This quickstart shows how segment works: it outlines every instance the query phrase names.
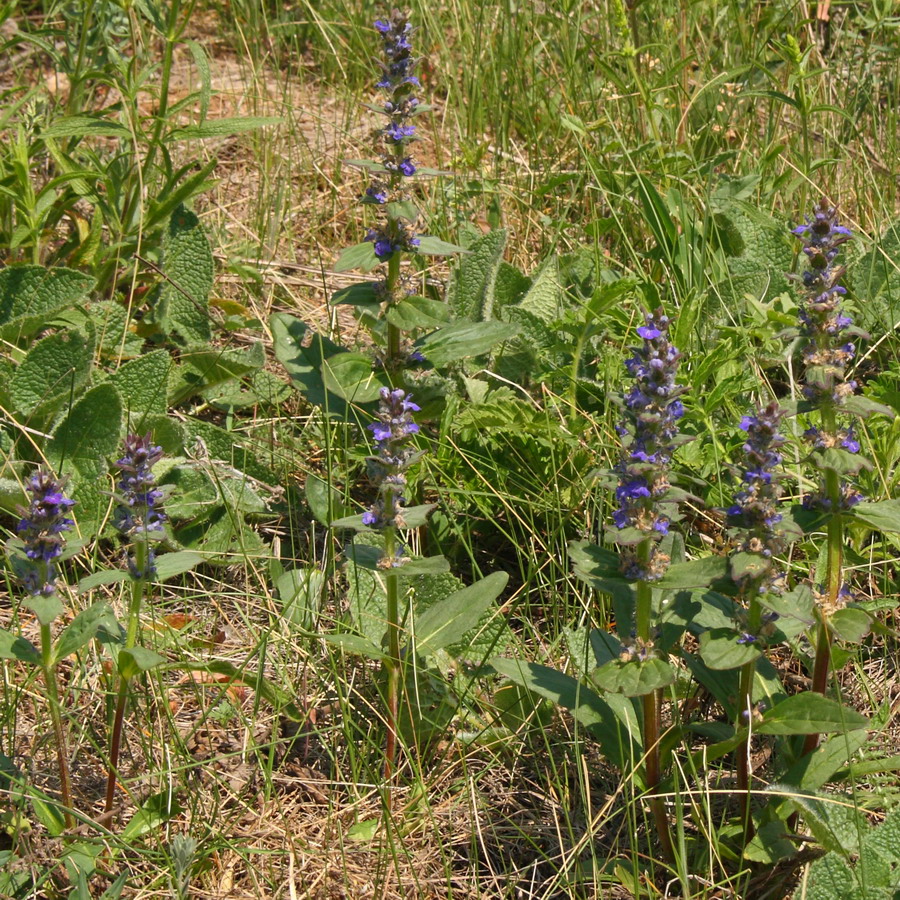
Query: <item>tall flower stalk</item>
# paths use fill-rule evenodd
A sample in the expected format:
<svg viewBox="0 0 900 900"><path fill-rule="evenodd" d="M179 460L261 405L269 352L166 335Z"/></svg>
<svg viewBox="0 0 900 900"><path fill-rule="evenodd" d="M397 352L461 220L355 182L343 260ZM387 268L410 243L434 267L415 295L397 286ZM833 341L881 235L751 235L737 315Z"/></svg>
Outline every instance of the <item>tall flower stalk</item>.
<svg viewBox="0 0 900 900"><path fill-rule="evenodd" d="M629 652L639 661L655 656L652 614L652 584L663 576L671 560L658 546L670 529L672 500L669 496L669 466L677 438L677 423L683 414L683 406L679 397L686 389L675 382L680 354L668 337L669 319L661 309L645 314L645 324L636 330L643 342L625 365L636 381L624 398L625 416L618 429L623 438L624 454L616 469L619 478L616 495L619 505L612 515L616 530L612 539L619 545L622 571L625 578L634 582L635 600L634 645ZM643 728L647 788L655 794L661 780L659 751L662 689L658 688L643 696ZM656 827L665 854L670 860L674 856L668 822L662 798L655 796L651 802Z"/></svg>
<svg viewBox="0 0 900 900"><path fill-rule="evenodd" d="M419 60L413 56L411 40L413 29L405 14L394 8L387 20L376 20L375 27L382 38L382 58L376 62L382 72L377 86L387 96L380 110L388 121L381 131L382 155L380 167L376 168L362 201L380 207L379 222L367 233L366 240L373 242L375 254L379 261L387 263L387 272L383 287L384 298L390 303L402 299L404 292L401 281L401 255L405 252L415 252L421 243L414 230L415 209L409 203L409 180L416 174L417 168L410 146L416 139L416 126L412 123L420 105L413 91L421 85L414 71ZM399 367L407 359L401 348L401 333L399 327L387 320L387 348L385 364L389 370Z"/></svg>
<svg viewBox="0 0 900 900"><path fill-rule="evenodd" d="M67 828L73 828L72 801L67 746L62 718L57 677L57 667L51 632L52 623L62 611L62 604L57 595L56 562L62 553L65 543L65 534L74 524L67 514L76 502L65 496L63 483L46 470L40 470L25 483L26 491L32 496L28 508L19 509L22 517L17 526L18 536L24 546L25 562L21 580L31 596L30 604L36 613L40 624L41 656L41 669L47 692L51 723L55 740L64 820Z"/></svg>
<svg viewBox="0 0 900 900"><path fill-rule="evenodd" d="M799 315L804 367L803 395L808 409L818 411L819 424L808 429L803 437L811 446L817 469L823 473L816 489L804 496L804 506L828 514L826 573L818 605L818 622L812 690L825 694L831 659L831 631L828 620L831 613L844 605L845 592L843 581L844 515L864 497L844 476L864 466L863 459L854 464L846 454L857 454L859 449L852 426L842 421L845 404L857 388L856 382L848 377L847 370L855 355L855 346L847 337L859 333L841 307L846 290L839 283L846 269L836 262L841 246L852 237L851 231L839 224L836 208L823 199L809 218L792 232L802 240L807 267L799 278L804 294ZM807 736L805 750L812 750L818 742L818 735Z"/></svg>
<svg viewBox="0 0 900 900"><path fill-rule="evenodd" d="M782 495L779 471L782 461L781 448L786 441L779 429L785 412L774 402L755 414L743 417L739 427L747 435L743 447L742 489L736 495L734 504L727 510L728 523L736 529L737 547L731 559L731 571L738 588L741 604L738 643L763 648L774 627L775 614L765 610L766 596L782 594L786 581L776 559L784 548L784 534L779 525L782 519L778 504ZM750 729L736 751L738 789L742 795L745 831L749 836L751 808L749 759ZM752 691L757 657L741 666L737 729L747 726L752 715Z"/></svg>
<svg viewBox="0 0 900 900"><path fill-rule="evenodd" d="M405 494L407 483L405 472L420 454L410 445L410 437L420 430L411 415L420 408L404 390L382 388L377 421L368 426L376 439L376 454L368 458L369 477L378 489L377 499L363 515L363 524L382 533L384 540L384 554L379 564L384 574L387 603L387 652L383 664L386 680L386 736L384 774L389 807L396 759L402 667L401 650L401 626L399 602L399 568L403 561L402 547L399 540L399 530L405 527L404 510L406 501Z"/></svg>
<svg viewBox="0 0 900 900"><path fill-rule="evenodd" d="M128 566L131 577L131 592L123 651L131 651L136 645L140 621L140 612L148 584L155 573L155 553L152 544L164 535L163 527L166 517L161 508L164 493L158 488L151 468L162 459L162 448L153 444L150 433L143 436L128 434L124 446L124 455L115 463L120 473L117 483L119 502L116 512L116 525L130 542ZM120 666L116 704L111 732L105 810L108 815L114 806L123 724L131 675L130 669Z"/></svg>

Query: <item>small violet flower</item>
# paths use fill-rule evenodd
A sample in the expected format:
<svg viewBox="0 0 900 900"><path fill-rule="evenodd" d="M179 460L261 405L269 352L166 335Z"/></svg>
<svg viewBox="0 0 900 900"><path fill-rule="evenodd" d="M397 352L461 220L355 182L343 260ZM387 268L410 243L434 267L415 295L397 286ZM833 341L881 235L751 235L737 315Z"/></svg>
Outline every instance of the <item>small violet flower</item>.
<svg viewBox="0 0 900 900"><path fill-rule="evenodd" d="M388 120L381 133L384 149L381 161L383 171L366 190L363 201L383 206L393 200L406 200L406 189L403 182L416 174L417 167L408 147L416 138L416 128L412 121L419 108L419 100L411 92L421 85L414 72L419 60L412 55L411 37L413 29L405 14L394 8L388 20L376 20L375 27L382 38L382 59L377 62L382 74L376 86L388 94L381 110ZM370 230L365 240L374 242L378 260L387 261L395 252L414 251L420 244L410 224L402 223L395 217L388 216L383 224Z"/></svg>
<svg viewBox="0 0 900 900"><path fill-rule="evenodd" d="M410 437L419 431L419 426L413 421L412 414L421 409L403 389L382 388L378 419L368 426L376 441L377 455L368 458L370 478L379 488L379 497L362 516L363 524L378 530L404 527L403 510L406 500L404 494L407 482L404 473L416 452L409 444Z"/></svg>
<svg viewBox="0 0 900 900"><path fill-rule="evenodd" d="M668 339L669 318L659 309L645 315L645 324L636 330L644 342L626 362L626 368L636 381L624 397L625 417L616 429L625 439L624 456L615 468L620 480L614 494L620 506L612 513L613 524L623 533L613 536L613 540L625 548L622 553L622 569L626 579L652 581L662 578L670 558L658 551L657 544L669 531L670 521L662 510L669 487L668 468L674 448L678 422L684 411L679 396L686 389L675 382L680 354ZM646 542L643 554L637 551Z"/></svg>
<svg viewBox="0 0 900 900"><path fill-rule="evenodd" d="M30 564L22 577L24 585L32 596L50 596L56 591L56 579L55 560L61 555L65 542L64 533L72 528L74 522L66 513L75 505L75 501L64 495L64 481L55 478L49 471L42 469L29 478L24 487L32 497L28 508L18 508L22 517L17 526L17 532L24 545L25 555Z"/></svg>
<svg viewBox="0 0 900 900"><path fill-rule="evenodd" d="M163 456L162 448L153 444L149 433L142 437L134 434L128 435L124 445L124 454L115 464L120 471L118 483L120 504L116 511L116 526L127 536L148 541L162 535L166 516L160 507L164 496L158 487L152 469ZM129 566L135 578L148 578L155 570L155 555L152 547L148 547L146 567L140 571L134 556L129 557Z"/></svg>
<svg viewBox="0 0 900 900"><path fill-rule="evenodd" d="M839 284L845 269L835 263L842 245L852 238L850 230L838 223L836 208L823 199L803 225L792 230L802 241L808 267L800 278L804 293L799 314L801 336L804 340L803 359L805 366L803 396L822 412L824 420L832 422L858 387L857 382L847 377L847 370L855 355L855 344L847 339L847 334L861 334L840 306L847 289ZM819 453L835 449L854 454L860 449L853 427L834 424L830 427L809 427L803 437ZM805 508L833 511L850 509L864 498L856 488L844 481L829 494L823 477L817 490L803 497Z"/></svg>

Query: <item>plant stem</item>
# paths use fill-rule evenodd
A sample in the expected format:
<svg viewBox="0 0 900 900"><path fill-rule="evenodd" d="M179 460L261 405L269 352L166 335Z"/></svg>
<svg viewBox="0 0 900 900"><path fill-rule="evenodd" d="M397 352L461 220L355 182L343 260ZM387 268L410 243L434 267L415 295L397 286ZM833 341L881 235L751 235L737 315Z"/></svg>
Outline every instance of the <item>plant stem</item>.
<svg viewBox="0 0 900 900"><path fill-rule="evenodd" d="M114 804L123 725L130 679L123 676L120 671L116 705L110 738L109 765L105 804L105 814L111 813ZM146 581L142 578L133 578L132 583L132 593L129 607L124 650L135 647L138 632L140 611L143 599ZM149 554L149 544L147 540L137 540L134 544L134 560L137 571L142 573L146 571Z"/></svg>
<svg viewBox="0 0 900 900"><path fill-rule="evenodd" d="M738 731L746 724L747 728L746 736L736 749L736 765L737 787L741 795L742 813L745 844L752 836L752 813L749 757L751 736L750 726L752 721L751 717L753 682L758 660L754 659L741 667L737 719L735 726ZM747 620L747 629L750 634L757 635L761 625L761 607L758 597L758 582L750 584Z"/></svg>
<svg viewBox="0 0 900 900"><path fill-rule="evenodd" d="M388 261L388 269L386 279L386 291L389 306L396 301L399 290L401 256L399 251L394 251ZM386 367L389 373L393 372L400 360L400 329L394 324L387 322L387 342ZM395 225L395 220L389 220L388 233L394 233Z"/></svg>
<svg viewBox="0 0 900 900"><path fill-rule="evenodd" d="M386 807L389 812L391 808L397 749L397 741L401 666L400 649L399 592L398 578L395 571L387 571L385 575L387 606L388 648L384 663L384 670L387 678L386 693L386 736L384 766L384 777L386 796ZM396 531L392 526L385 530L385 558L393 560L396 548Z"/></svg>
<svg viewBox="0 0 900 900"><path fill-rule="evenodd" d="M825 590L827 595L818 616L816 648L811 690L824 695L826 691L831 661L831 632L828 620L828 611L835 610L838 606L843 579L843 519L840 514L841 494L840 475L831 468L825 472L826 495L831 502L832 513L827 527L827 566ZM836 429L834 410L827 408L822 410L823 428L832 434ZM816 733L807 735L803 747L804 755L815 749L818 744L820 735Z"/></svg>
<svg viewBox="0 0 900 900"><path fill-rule="evenodd" d="M41 647L43 676L47 691L52 727L54 732L65 828L70 831L74 826L68 761L67 756L65 734L62 719L57 680L57 669L53 659L52 637L49 624L41 623Z"/></svg>
<svg viewBox="0 0 900 900"><path fill-rule="evenodd" d="M664 801L657 793L660 781L660 754L659 750L660 734L661 688L643 696L643 732L645 755L645 772L647 788L651 795L650 805L664 857L668 862L674 862L675 856ZM651 635L652 587L647 581L637 581L636 586L635 609L637 638L645 644L649 643ZM650 541L643 541L637 552L640 561L645 564L649 561L652 547Z"/></svg>

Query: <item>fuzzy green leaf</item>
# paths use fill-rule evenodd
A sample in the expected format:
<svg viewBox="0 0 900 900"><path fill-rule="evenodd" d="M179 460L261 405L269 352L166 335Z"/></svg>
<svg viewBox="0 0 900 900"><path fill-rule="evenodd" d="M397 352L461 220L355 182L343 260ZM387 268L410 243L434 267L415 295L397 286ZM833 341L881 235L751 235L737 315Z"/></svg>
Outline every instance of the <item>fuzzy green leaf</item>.
<svg viewBox="0 0 900 900"><path fill-rule="evenodd" d="M163 269L168 280L163 286L159 303L163 312L162 327L169 333L175 334L185 346L191 347L207 343L211 336L208 300L213 286L214 262L209 242L197 216L183 205L179 205L171 215L163 239Z"/></svg>
<svg viewBox="0 0 900 900"><path fill-rule="evenodd" d="M378 290L381 282L365 282L351 285L335 292L331 297L331 305L349 305L370 307L377 308L384 300L383 293Z"/></svg>
<svg viewBox="0 0 900 900"><path fill-rule="evenodd" d="M177 551L157 556L155 565L156 573L152 580L161 583L171 578L192 570L206 561L206 557L202 554L190 551Z"/></svg>
<svg viewBox="0 0 900 900"><path fill-rule="evenodd" d="M499 229L486 234L471 245L469 255L460 260L454 269L447 290L447 303L457 318L465 318L477 321L487 321L495 317L493 312L495 301L494 290L508 236L507 230Z"/></svg>
<svg viewBox="0 0 900 900"><path fill-rule="evenodd" d="M837 610L828 618L829 625L840 640L851 643L859 643L870 631L872 624L872 618L865 610L854 607L849 607Z"/></svg>
<svg viewBox="0 0 900 900"><path fill-rule="evenodd" d="M342 494L331 484L327 481L314 474L310 474L307 478L304 489L305 496L311 512L316 520L321 524L327 526L331 523L333 519L349 516L348 508L344 502Z"/></svg>
<svg viewBox="0 0 900 900"><path fill-rule="evenodd" d="M105 469L105 459L113 455L118 449L122 424L122 403L118 392L111 383L103 383L88 391L72 408L64 420L54 429L52 438L47 449L48 458L54 461L58 469L64 462L72 462L82 475L97 477L97 473Z"/></svg>
<svg viewBox="0 0 900 900"><path fill-rule="evenodd" d="M76 115L57 119L41 132L42 137L56 139L61 138L94 136L113 137L118 137L130 142L132 138L131 131L124 125L99 116Z"/></svg>
<svg viewBox="0 0 900 900"><path fill-rule="evenodd" d="M556 321L561 315L565 295L560 282L559 264L556 255L549 257L541 266L533 278L532 284L514 308L530 314L546 324Z"/></svg>
<svg viewBox="0 0 900 900"><path fill-rule="evenodd" d="M167 413L167 389L169 374L174 364L168 352L160 349L125 363L109 377L110 382L117 388L129 411L163 414Z"/></svg>
<svg viewBox="0 0 900 900"><path fill-rule="evenodd" d="M92 364L93 342L88 336L75 329L69 329L46 336L32 347L25 358L15 370L9 384L9 391L16 410L21 413L30 414L42 408L47 409L56 407L65 399L78 394L89 378Z"/></svg>
<svg viewBox="0 0 900 900"><path fill-rule="evenodd" d="M14 343L46 326L55 313L85 299L93 288L95 280L80 272L63 267L47 268L37 265L11 265L0 270L0 338Z"/></svg>

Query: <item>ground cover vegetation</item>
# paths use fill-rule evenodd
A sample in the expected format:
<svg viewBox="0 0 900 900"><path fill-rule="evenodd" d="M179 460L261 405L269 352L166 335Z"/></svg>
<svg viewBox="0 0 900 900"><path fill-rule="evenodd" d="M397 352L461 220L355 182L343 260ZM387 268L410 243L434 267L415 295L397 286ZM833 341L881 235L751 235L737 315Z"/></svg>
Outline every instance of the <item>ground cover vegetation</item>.
<svg viewBox="0 0 900 900"><path fill-rule="evenodd" d="M900 888L897 591L900 431L899 21L891 3L689 2L412 3L408 10L361 2L21 2L0 3L0 340L0 509L6 536L0 614L0 897L487 897L894 898Z"/></svg>

